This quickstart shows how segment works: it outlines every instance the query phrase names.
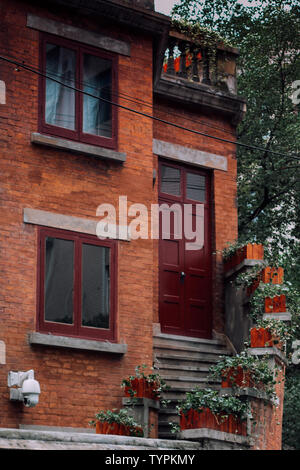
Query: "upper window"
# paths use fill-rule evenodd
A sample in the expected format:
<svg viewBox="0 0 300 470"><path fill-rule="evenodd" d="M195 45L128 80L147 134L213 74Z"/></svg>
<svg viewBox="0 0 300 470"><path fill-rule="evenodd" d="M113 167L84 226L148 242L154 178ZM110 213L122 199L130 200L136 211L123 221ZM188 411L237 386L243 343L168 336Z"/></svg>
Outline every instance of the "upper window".
<svg viewBox="0 0 300 470"><path fill-rule="evenodd" d="M78 141L112 148L116 148L116 107L111 104L116 94L116 56L73 42L53 36L42 34L41 39L41 61L43 75L40 82L40 131L53 135L72 139Z"/></svg>
<svg viewBox="0 0 300 470"><path fill-rule="evenodd" d="M93 237L51 229L41 228L40 233L40 275L38 325L38 329L42 331L96 339L114 339L115 323L114 317L115 277L115 241L101 241Z"/></svg>

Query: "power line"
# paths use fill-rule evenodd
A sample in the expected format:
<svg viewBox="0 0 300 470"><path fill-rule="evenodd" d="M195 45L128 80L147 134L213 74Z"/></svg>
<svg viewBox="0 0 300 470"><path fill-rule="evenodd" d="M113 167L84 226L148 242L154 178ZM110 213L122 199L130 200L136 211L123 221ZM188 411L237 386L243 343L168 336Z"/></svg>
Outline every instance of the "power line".
<svg viewBox="0 0 300 470"><path fill-rule="evenodd" d="M38 70L36 70L26 65L15 60L0 56L0 60L5 61L23 69L53 81L60 85L79 93L81 93L92 98L97 99L119 108L156 121L164 124L172 126L176 128L212 139L217 140L222 142L240 146L248 149L270 153L279 156L293 159L300 160L300 158L296 156L290 155L285 154L261 147L245 144L241 142L233 141L201 132L196 130L190 129L180 125L157 117L141 111L136 110L112 101L92 94L75 87L66 84Z"/></svg>
<svg viewBox="0 0 300 470"><path fill-rule="evenodd" d="M121 98L125 100L136 104L145 106L153 109L153 103L143 100L139 98L135 98L127 93L120 93L112 92L113 97ZM184 116L185 120L196 124L200 124L210 128L215 129L220 131L231 135L235 135L233 132L223 127L215 125L206 121L193 119L187 116ZM79 85L82 86L87 85L89 89L93 89L97 91L104 90L108 87L97 87L92 85L88 82L81 80L83 81L79 81ZM182 115L172 112L168 111L168 115L173 117L177 117L182 118ZM32 71L39 72L40 70L32 65L26 64ZM62 76L58 73L51 72L50 77L58 77ZM17 61L18 60L12 57L9 57L9 59ZM67 80L70 82L73 80ZM82 89L82 93L86 93L83 91ZM66 82L63 83L66 84Z"/></svg>

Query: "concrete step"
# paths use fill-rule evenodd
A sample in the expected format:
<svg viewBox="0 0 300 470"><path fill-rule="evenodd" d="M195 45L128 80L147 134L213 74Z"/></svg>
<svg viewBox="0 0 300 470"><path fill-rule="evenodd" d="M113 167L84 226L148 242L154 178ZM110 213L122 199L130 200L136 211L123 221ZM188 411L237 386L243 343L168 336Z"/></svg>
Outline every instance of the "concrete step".
<svg viewBox="0 0 300 470"><path fill-rule="evenodd" d="M191 390L195 388L195 387L204 386L211 385L216 384L220 384L221 380L212 380L208 381L207 377L190 377L185 375L183 376L173 377L168 375L168 376L164 375L164 379L169 387L172 389L170 390L178 389L183 390Z"/></svg>
<svg viewBox="0 0 300 470"><path fill-rule="evenodd" d="M154 359L155 367L159 369L162 366L173 365L192 366L197 367L206 366L214 364L220 360L221 355L217 354L213 354L201 352L190 353L186 351L182 352L169 350L161 351L154 350Z"/></svg>
<svg viewBox="0 0 300 470"><path fill-rule="evenodd" d="M197 378L202 377L207 377L209 370L211 364L204 364L198 365L196 362L192 365L184 364L176 362L177 363L172 363L172 361L168 361L171 363L160 363L159 368L159 373L165 377L167 376L171 378L176 377L180 375L184 375L188 377L193 377Z"/></svg>
<svg viewBox="0 0 300 470"><path fill-rule="evenodd" d="M175 439L175 435L171 433L170 422L175 422L179 424L179 416L175 407L186 397L186 393L197 387L200 389L208 388L216 390L220 390L220 380L211 381L208 379L209 369L212 365L218 362L221 356L232 354L226 346L225 342L218 339L209 339L193 338L174 335L168 335L160 333L155 335L153 339L154 343L154 361L155 367L160 375L166 382L170 389L163 393L163 398L169 401L166 408L161 408L159 414L159 438Z"/></svg>
<svg viewBox="0 0 300 470"><path fill-rule="evenodd" d="M166 351L171 352L178 353L176 352L188 353L192 355L203 353L213 355L226 355L229 353L227 348L223 346L216 347L211 345L209 349L205 344L194 345L180 344L168 343L164 342L166 343L154 344L154 350L156 354L166 352Z"/></svg>
<svg viewBox="0 0 300 470"><path fill-rule="evenodd" d="M179 345L187 345L191 346L192 345L195 347L199 346L204 345L209 349L211 347L226 347L226 343L219 339L212 339L196 338L184 336L174 335L170 335L161 333L153 336L154 345L164 344L165 343L169 344L171 343Z"/></svg>

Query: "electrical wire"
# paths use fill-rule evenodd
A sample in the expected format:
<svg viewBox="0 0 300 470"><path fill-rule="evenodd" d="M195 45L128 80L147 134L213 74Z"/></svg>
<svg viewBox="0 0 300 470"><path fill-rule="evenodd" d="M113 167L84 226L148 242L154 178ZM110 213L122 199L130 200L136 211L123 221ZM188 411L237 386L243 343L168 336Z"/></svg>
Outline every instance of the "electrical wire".
<svg viewBox="0 0 300 470"><path fill-rule="evenodd" d="M157 117L141 111L136 110L104 98L94 95L76 87L73 87L62 82L38 70L34 70L34 69L20 62L6 57L0 56L0 60L5 61L25 70L53 81L60 85L70 89L78 93L81 93L85 95L102 101L119 108L153 120L164 124L172 126L181 130L193 133L205 137L227 143L243 147L252 150L265 152L282 157L300 160L299 156L289 155L285 154L261 147L251 145L236 141L233 141L212 135L192 129L186 127Z"/></svg>
<svg viewBox="0 0 300 470"><path fill-rule="evenodd" d="M139 98L136 98L126 93L112 92L112 96L123 99L126 101L134 103L138 105L142 105L151 109L153 109L153 103L143 100ZM184 118L185 120L193 123L202 125L222 132L228 134L235 136L235 133L225 128L208 122L203 120L197 120L185 115ZM79 85L82 87L86 85L89 89L93 89L98 92L99 90L103 90L108 87L98 87L92 86L89 82L83 81L79 81ZM184 115L172 112L171 113L169 109L168 114L169 115L176 118L182 118ZM32 65L27 64L27 68L28 67L35 71L39 71L40 70ZM51 72L51 77L60 77L61 75L57 73ZM13 57L9 57L10 59L18 61Z"/></svg>

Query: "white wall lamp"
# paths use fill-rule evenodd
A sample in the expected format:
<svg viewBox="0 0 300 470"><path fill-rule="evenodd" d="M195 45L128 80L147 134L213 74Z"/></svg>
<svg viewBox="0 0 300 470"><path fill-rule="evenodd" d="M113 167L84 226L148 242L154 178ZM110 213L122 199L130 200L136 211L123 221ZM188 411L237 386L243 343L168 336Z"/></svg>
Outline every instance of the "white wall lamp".
<svg viewBox="0 0 300 470"><path fill-rule="evenodd" d="M10 389L10 400L15 401L22 401L26 407L32 407L36 406L39 400L40 390L40 385L38 381L34 379L34 370L30 370L26 372L16 372L10 371L8 374L8 386Z"/></svg>

